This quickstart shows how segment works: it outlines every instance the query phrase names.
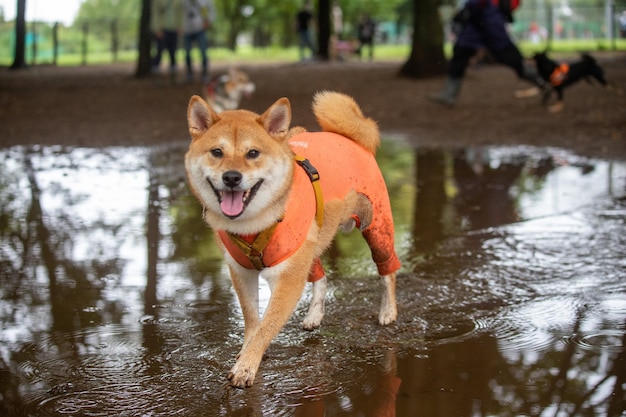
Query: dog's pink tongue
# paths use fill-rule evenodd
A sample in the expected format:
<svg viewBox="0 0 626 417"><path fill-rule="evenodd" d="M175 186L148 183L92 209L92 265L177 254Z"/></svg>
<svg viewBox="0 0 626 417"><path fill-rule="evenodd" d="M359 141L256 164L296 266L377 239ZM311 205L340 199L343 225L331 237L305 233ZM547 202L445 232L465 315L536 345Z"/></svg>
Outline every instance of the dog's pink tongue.
<svg viewBox="0 0 626 417"><path fill-rule="evenodd" d="M244 205L243 201L244 191L224 191L223 194L221 204L221 208L224 214L228 216L235 216L239 215L243 211Z"/></svg>

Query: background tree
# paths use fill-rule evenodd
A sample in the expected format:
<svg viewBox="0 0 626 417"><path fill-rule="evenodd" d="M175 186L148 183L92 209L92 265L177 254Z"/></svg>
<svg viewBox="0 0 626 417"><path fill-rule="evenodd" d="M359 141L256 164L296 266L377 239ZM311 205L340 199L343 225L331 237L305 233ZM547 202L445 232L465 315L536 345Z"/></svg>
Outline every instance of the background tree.
<svg viewBox="0 0 626 417"><path fill-rule="evenodd" d="M329 60L329 43L331 31L330 24L330 10L331 12L330 0L318 0L318 15L317 19L318 23L318 56L324 60Z"/></svg>
<svg viewBox="0 0 626 417"><path fill-rule="evenodd" d="M136 76L143 77L150 74L150 51L151 45L150 16L151 0L84 0L81 4L73 24L74 27L88 28L89 36L99 40L110 39L111 51L115 60L119 50L138 50L137 68Z"/></svg>
<svg viewBox="0 0 626 417"><path fill-rule="evenodd" d="M248 13L248 11L254 12L256 1L247 2L246 0L216 0L215 5L220 13L221 18L218 26L226 33L225 46L234 51L236 50L238 36L245 27L245 17L243 12Z"/></svg>
<svg viewBox="0 0 626 417"><path fill-rule="evenodd" d="M130 49L135 47L137 40L135 36L136 25L139 20L143 7L143 0L84 0L78 11L74 24L82 25L88 22L90 35L102 39L109 39L113 35L112 30L115 27L122 49Z"/></svg>
<svg viewBox="0 0 626 417"><path fill-rule="evenodd" d="M357 35L356 31L359 19L365 13L369 14L377 23L384 22L395 22L397 26L408 23L410 25L411 0L348 0L340 1L334 0L334 2L339 4L342 8L344 23L344 34L351 38Z"/></svg>
<svg viewBox="0 0 626 417"><path fill-rule="evenodd" d="M150 24L151 18L151 0L141 0L141 10L139 26L138 43L139 47L137 65L135 76L139 78L149 77L151 70L151 42L152 40Z"/></svg>
<svg viewBox="0 0 626 417"><path fill-rule="evenodd" d="M242 30L250 33L252 45L256 47L280 46L287 47L293 45L295 41L294 28L294 18L296 14L298 2L293 0L277 2L274 0L250 0L244 10L244 17ZM219 33L213 33L215 37ZM216 25L219 26L220 22Z"/></svg>
<svg viewBox="0 0 626 417"><path fill-rule="evenodd" d="M413 0L413 32L411 52L409 58L401 68L400 73L401 75L414 78L444 74L446 65L443 46L444 44L443 26L439 15L439 0Z"/></svg>
<svg viewBox="0 0 626 417"><path fill-rule="evenodd" d="M288 47L293 45L297 42L295 30L295 18L302 2L301 0L285 0L278 2L274 0L255 0L255 12L247 21L254 30L253 45L263 47L272 45L275 46Z"/></svg>
<svg viewBox="0 0 626 417"><path fill-rule="evenodd" d="M10 68L13 69L21 69L26 67L25 55L26 27L25 15L26 5L26 0L17 0L15 32L15 42L14 61Z"/></svg>

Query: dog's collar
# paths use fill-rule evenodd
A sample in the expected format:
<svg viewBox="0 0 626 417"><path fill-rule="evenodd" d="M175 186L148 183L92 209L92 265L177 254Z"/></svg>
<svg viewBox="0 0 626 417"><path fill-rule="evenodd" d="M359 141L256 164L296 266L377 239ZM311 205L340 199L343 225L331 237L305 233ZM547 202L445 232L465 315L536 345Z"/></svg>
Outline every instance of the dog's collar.
<svg viewBox="0 0 626 417"><path fill-rule="evenodd" d="M263 261L263 253L270 241L273 235L275 230L282 220L281 218L271 226L254 236L251 242L239 235L228 232L226 234L230 240L234 243L257 270L261 270L267 267ZM316 203L316 209L315 218L317 225L321 228L323 223L324 213L324 199L319 181L320 177L318 170L313 166L309 160L299 155L295 155L294 160L304 171L307 175L313 187Z"/></svg>
<svg viewBox="0 0 626 417"><path fill-rule="evenodd" d="M550 81L553 86L558 86L562 84L565 80L569 71L569 66L566 62L556 67L554 71L550 75Z"/></svg>

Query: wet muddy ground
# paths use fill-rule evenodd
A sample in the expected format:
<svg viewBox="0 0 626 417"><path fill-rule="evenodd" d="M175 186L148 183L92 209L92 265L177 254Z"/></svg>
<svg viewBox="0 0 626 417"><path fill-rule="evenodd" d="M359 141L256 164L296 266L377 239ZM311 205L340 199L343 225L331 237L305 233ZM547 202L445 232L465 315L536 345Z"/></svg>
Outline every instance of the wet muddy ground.
<svg viewBox="0 0 626 417"><path fill-rule="evenodd" d="M423 96L440 88L442 79L412 80L397 78L398 63L342 63L303 65L265 65L246 68L257 85L257 92L243 106L259 112L283 95L291 99L295 123L316 129L308 106L315 90L332 89L352 94L385 133L385 143L378 157L390 190L402 267L398 281L399 320L384 329L375 323L380 288L365 246L357 234L341 235L324 260L331 281L326 315L319 331L305 332L299 328L307 307L308 294L268 351L252 389L231 390L224 379L242 342L243 318L212 234L201 222L199 205L187 192L181 158L187 145L185 108L191 94L202 94L200 85L165 86L132 78L129 65L69 68L32 68L24 72L0 71L0 415L5 416L388 416L623 416L626 405L626 117L626 55L620 52L596 54L614 88L610 92L581 82L567 91L565 111L551 116L534 100L513 100L512 91L525 87L505 67L479 66L470 69L457 109L442 109L427 102ZM270 297L266 286L261 288L264 302Z"/></svg>
<svg viewBox="0 0 626 417"><path fill-rule="evenodd" d="M270 346L252 389L229 389L225 377L242 342L243 318L211 232L200 221L200 207L188 193L181 168L187 140L168 145L124 147L16 146L0 149L0 413L7 416L200 416L539 416L624 415L626 399L626 165L623 159L585 157L560 148L521 146L415 147L399 136L388 135L377 157L389 187L403 268L398 278L398 323L382 328L376 322L380 288L366 248L357 234L341 235L324 260L331 281L326 315L319 331L305 332L299 327L307 306L306 294L291 320ZM261 287L262 304L268 300L268 288Z"/></svg>
<svg viewBox="0 0 626 417"><path fill-rule="evenodd" d="M442 88L444 78L410 79L397 76L403 62L336 62L301 65L290 63L269 63L243 67L257 87L253 95L242 100L241 107L260 113L282 96L291 101L294 124L313 130L318 129L310 108L313 95L320 90L335 90L353 96L367 115L379 123L381 130L403 134L415 147L464 147L476 145L512 145L553 146L573 150L581 155L605 158L626 157L626 51L598 52L592 53L604 69L611 88L607 89L582 81L565 90L565 110L556 114L549 114L538 97L520 100L513 97L516 90L526 88L528 84L518 80L510 69L499 65L476 65L468 69L457 106L453 109L443 108L427 100L427 95ZM22 71L10 71L0 68L0 146L16 145L121 146L146 146L169 143L187 137L186 107L192 94L205 94L205 89L199 83L171 85L163 80L142 80L131 77L135 69L130 63L100 66L62 67L37 67ZM212 73L216 78L228 70L224 65L212 64ZM552 57L570 62L579 59L577 55Z"/></svg>

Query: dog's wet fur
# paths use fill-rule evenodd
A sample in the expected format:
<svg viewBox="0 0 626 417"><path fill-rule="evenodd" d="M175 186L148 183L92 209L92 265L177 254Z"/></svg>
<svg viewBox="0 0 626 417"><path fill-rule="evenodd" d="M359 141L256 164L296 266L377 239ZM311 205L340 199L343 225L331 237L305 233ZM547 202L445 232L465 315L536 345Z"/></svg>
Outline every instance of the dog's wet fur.
<svg viewBox="0 0 626 417"><path fill-rule="evenodd" d="M279 99L261 115L245 110L227 110L219 113L200 97L193 96L188 107L189 130L192 142L184 160L191 189L204 208L203 218L214 231L242 235L259 234L283 219L294 180L294 152L288 140L300 137L304 128L290 128L291 108L288 98ZM235 364L227 375L232 386L242 388L252 386L265 350L290 317L300 299L313 264L330 245L337 230L348 230L355 227L354 215L363 222L360 227L375 259L376 248L387 241L396 260L393 248L393 222L386 187L378 185L375 201L385 202L376 205L352 185L345 196L324 201L324 216L321 222L305 223L306 239L303 244L279 263L256 270L241 266L217 235L216 240L221 244L244 318L244 342ZM320 92L315 96L313 110L323 131L309 134L319 141L330 135L344 148L359 146L358 153L366 153L369 171L376 174L355 174L339 164L322 175L342 176L344 183L360 184L367 177L369 189L384 181L373 157L380 142L378 127L374 121L365 117L352 97L332 92ZM382 270L377 262L383 285L378 321L382 326L395 322L397 315L395 289L397 264ZM323 316L326 290L326 276L312 284L312 300L307 314L303 321L303 328L309 331L319 327ZM258 277L268 280L272 294L263 317L259 317L258 292ZM365 230L373 214L391 229L385 229L386 239L368 239L370 230Z"/></svg>

